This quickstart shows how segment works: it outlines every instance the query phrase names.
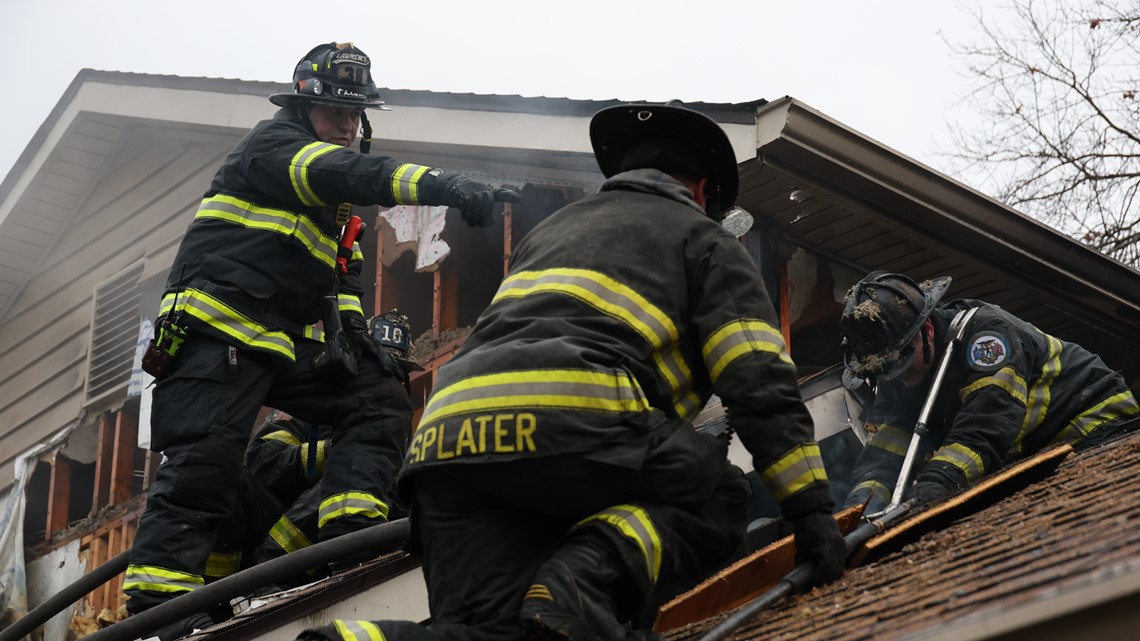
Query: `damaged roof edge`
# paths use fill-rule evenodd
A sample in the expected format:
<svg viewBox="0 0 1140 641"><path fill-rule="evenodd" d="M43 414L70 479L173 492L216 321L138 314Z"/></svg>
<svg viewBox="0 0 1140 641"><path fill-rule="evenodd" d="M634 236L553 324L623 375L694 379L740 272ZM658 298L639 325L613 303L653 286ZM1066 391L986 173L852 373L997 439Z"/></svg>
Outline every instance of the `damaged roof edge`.
<svg viewBox="0 0 1140 641"><path fill-rule="evenodd" d="M886 224L926 236L942 238L957 245L983 263L988 263L1026 283L1029 288L1063 306L1103 311L1102 320L1113 325L1119 333L1140 338L1140 273L1133 269L1012 208L847 127L795 99L787 97L761 107L757 113L758 161L834 196L852 202Z"/></svg>

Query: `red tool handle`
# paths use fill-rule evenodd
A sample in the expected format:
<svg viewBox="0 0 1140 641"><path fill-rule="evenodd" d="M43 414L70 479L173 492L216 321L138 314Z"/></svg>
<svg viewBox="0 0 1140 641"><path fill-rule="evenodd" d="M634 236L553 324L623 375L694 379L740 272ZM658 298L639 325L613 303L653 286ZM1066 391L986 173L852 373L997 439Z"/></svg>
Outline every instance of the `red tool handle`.
<svg viewBox="0 0 1140 641"><path fill-rule="evenodd" d="M352 254L353 248L359 234L364 226L361 218L357 216L353 215L349 219L344 228L341 238L337 257L336 261L339 267L340 273L347 273L347 263Z"/></svg>

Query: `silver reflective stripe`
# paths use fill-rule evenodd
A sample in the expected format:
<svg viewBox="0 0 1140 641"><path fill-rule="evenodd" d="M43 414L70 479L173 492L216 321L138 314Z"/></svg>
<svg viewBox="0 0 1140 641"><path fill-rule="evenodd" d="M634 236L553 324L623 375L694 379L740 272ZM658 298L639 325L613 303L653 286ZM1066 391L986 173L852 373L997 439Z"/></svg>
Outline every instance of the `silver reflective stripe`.
<svg viewBox="0 0 1140 641"><path fill-rule="evenodd" d="M634 542L642 551L646 561L647 571L651 583L656 584L660 573L661 557L661 539L647 512L642 508L635 505L616 505L601 511L579 522L574 528L580 527L592 521L600 521L614 527L624 536Z"/></svg>
<svg viewBox="0 0 1140 641"><path fill-rule="evenodd" d="M770 324L760 319L741 319L729 322L712 333L702 348L706 366L714 383L728 366L738 358L747 354L762 353L771 355L788 364L793 364L787 352L782 334Z"/></svg>
<svg viewBox="0 0 1140 641"><path fill-rule="evenodd" d="M388 505L366 492L357 491L339 494L325 499L320 506L317 526L322 527L327 523L335 519L353 515L360 515L374 519L386 519L389 511Z"/></svg>
<svg viewBox="0 0 1140 641"><path fill-rule="evenodd" d="M385 641L386 638L382 631L376 623L370 621L356 620L342 620L338 619L334 621L334 626L344 641Z"/></svg>
<svg viewBox="0 0 1140 641"><path fill-rule="evenodd" d="M533 410L538 408L571 409L617 413L648 410L648 403L633 378L616 373L581 370L522 370L471 377L443 388L431 396L419 425L428 425L442 418L470 412L512 408Z"/></svg>
<svg viewBox="0 0 1140 641"><path fill-rule="evenodd" d="M1135 415L1140 413L1136 400L1131 391L1126 390L1108 398L1087 409L1073 419L1063 431L1054 438L1053 443L1064 442L1074 444L1078 443L1105 423L1122 417Z"/></svg>
<svg viewBox="0 0 1140 641"><path fill-rule="evenodd" d="M393 173L391 181L391 188L394 200L400 205L419 204L418 184L421 178L430 168L425 166L408 163L399 166Z"/></svg>
<svg viewBox="0 0 1140 641"><path fill-rule="evenodd" d="M170 593L188 592L203 586L205 581L202 577L188 573L171 570L155 566L140 566L130 565L125 572L123 587L124 591L137 590Z"/></svg>
<svg viewBox="0 0 1140 641"><path fill-rule="evenodd" d="M797 446L761 472L762 479L777 501L781 503L788 498L813 485L827 480L818 444L813 442Z"/></svg>
<svg viewBox="0 0 1140 641"><path fill-rule="evenodd" d="M291 361L295 361L293 340L285 333L272 331L254 322L222 302L199 290L186 288L181 294L171 293L164 297L160 310L160 314L167 314L171 312L177 298L179 309L252 348L260 349L277 353L287 357Z"/></svg>
<svg viewBox="0 0 1140 641"><path fill-rule="evenodd" d="M985 472L983 461L975 451L961 444L956 443L939 448L931 461L942 461L950 464L962 471L968 483L972 483L981 477Z"/></svg>
<svg viewBox="0 0 1140 641"><path fill-rule="evenodd" d="M671 390L671 400L678 415L685 416L686 406L679 405L690 392L692 385L691 369L680 353L679 332L670 317L631 288L603 273L584 269L559 268L546 270L521 272L511 275L502 282L491 304L507 298L519 298L540 293L556 293L571 296L605 314L622 321L645 340L653 349L654 362L659 374Z"/></svg>
<svg viewBox="0 0 1140 641"><path fill-rule="evenodd" d="M313 545L308 538L287 516L282 516L272 527L269 534L271 539L285 552L293 552Z"/></svg>
<svg viewBox="0 0 1140 641"><path fill-rule="evenodd" d="M854 494L861 490L869 490L872 495L885 502L889 502L893 491L880 481L870 479L860 483L853 488L850 494Z"/></svg>
<svg viewBox="0 0 1140 641"><path fill-rule="evenodd" d="M1005 367L991 375L977 379L962 389L959 394L960 398L964 401L966 397L983 388L993 386L1002 389L1014 399L1025 405L1027 404L1027 388L1024 379L1011 367Z"/></svg>
<svg viewBox="0 0 1140 641"><path fill-rule="evenodd" d="M335 239L322 233L318 227L305 216L284 210L265 208L231 196L220 195L204 199L199 207L196 218L209 218L227 221L244 227L274 232L297 240L304 245L311 255L326 266L333 267L337 256L337 245Z"/></svg>
<svg viewBox="0 0 1140 641"><path fill-rule="evenodd" d="M899 456L905 456L911 440L912 434L899 427L889 424L880 424L876 432L872 436L868 446L878 448Z"/></svg>
<svg viewBox="0 0 1140 641"><path fill-rule="evenodd" d="M1061 358L1063 347L1061 341L1047 334L1043 334L1047 342L1049 350L1049 355L1043 366L1040 374L1029 390L1027 396L1027 410L1026 415L1011 452L1017 454L1021 452L1024 438L1035 431L1044 421L1046 417L1051 398L1051 386L1062 371Z"/></svg>
<svg viewBox="0 0 1140 641"><path fill-rule="evenodd" d="M293 157L290 167L290 177L295 191L298 197L304 205L312 207L317 206L326 206L327 204L316 195L309 184L308 177L309 164L316 158L324 154L342 147L322 142L314 142L304 147Z"/></svg>

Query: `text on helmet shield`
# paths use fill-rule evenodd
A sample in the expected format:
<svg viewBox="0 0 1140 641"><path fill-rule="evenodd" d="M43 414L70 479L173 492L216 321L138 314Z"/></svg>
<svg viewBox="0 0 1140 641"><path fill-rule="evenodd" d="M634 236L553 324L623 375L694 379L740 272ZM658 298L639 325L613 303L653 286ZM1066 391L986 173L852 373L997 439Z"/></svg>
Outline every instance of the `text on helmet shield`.
<svg viewBox="0 0 1140 641"><path fill-rule="evenodd" d="M350 63L360 64L366 66L370 66L370 61L367 55L344 52L338 52L333 55L331 61L332 64Z"/></svg>

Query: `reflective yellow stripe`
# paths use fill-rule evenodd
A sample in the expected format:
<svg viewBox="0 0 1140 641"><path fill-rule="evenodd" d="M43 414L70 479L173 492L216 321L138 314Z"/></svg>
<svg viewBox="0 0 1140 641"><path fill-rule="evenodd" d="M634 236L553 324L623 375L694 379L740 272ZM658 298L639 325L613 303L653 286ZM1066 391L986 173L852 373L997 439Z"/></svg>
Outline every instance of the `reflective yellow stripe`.
<svg viewBox="0 0 1140 641"><path fill-rule="evenodd" d="M353 491L334 495L323 500L319 509L318 527L322 527L330 521L335 519L353 515L360 515L373 519L386 519L389 511L389 506L368 492Z"/></svg>
<svg viewBox="0 0 1140 641"><path fill-rule="evenodd" d="M323 468L325 463L327 439L317 440L317 453L316 470L318 474L323 473ZM309 450L307 443L301 448L301 467L307 469L308 464Z"/></svg>
<svg viewBox="0 0 1140 641"><path fill-rule="evenodd" d="M233 338L248 347L276 353L286 357L291 361L296 361L293 340L283 332L271 330L253 321L223 302L197 289L188 288L179 294L171 293L165 296L160 307L160 315L170 314L173 310L176 298L178 303L178 310L190 315Z"/></svg>
<svg viewBox="0 0 1140 641"><path fill-rule="evenodd" d="M358 296L341 293L338 296L338 310L341 312L354 312L363 316L363 309L361 301Z"/></svg>
<svg viewBox="0 0 1140 641"><path fill-rule="evenodd" d="M292 159L290 163L290 178L294 189L298 197L304 205L309 207L326 206L327 204L316 195L309 183L309 165L317 158L327 153L342 148L336 145L317 141L303 147Z"/></svg>
<svg viewBox="0 0 1140 641"><path fill-rule="evenodd" d="M1119 418L1137 415L1140 411L1136 400L1131 391L1126 390L1110 397L1089 408L1071 420L1069 424L1053 439L1052 444L1061 443L1076 444L1091 434L1102 425Z"/></svg>
<svg viewBox="0 0 1140 641"><path fill-rule="evenodd" d="M1045 420L1051 398L1051 385L1061 373L1062 369L1061 359L1063 346L1060 340L1048 335L1042 334L1048 343L1049 355L1027 396L1027 412L1013 446L1012 451L1015 455L1021 452L1024 438L1035 431Z"/></svg>
<svg viewBox="0 0 1140 641"><path fill-rule="evenodd" d="M992 375L980 378L960 390L959 395L963 403L968 396L985 387L994 386L1001 389L1023 405L1027 405L1027 388L1025 380L1011 367L1004 367Z"/></svg>
<svg viewBox="0 0 1140 641"><path fill-rule="evenodd" d="M277 441L292 446L297 446L301 444L300 439L291 432L284 430L276 430L260 437L260 440L265 441Z"/></svg>
<svg viewBox="0 0 1140 641"><path fill-rule="evenodd" d="M497 409L534 409L538 408L583 410L616 413L646 411L650 406L633 378L619 374L581 370L552 370L525 370L477 376L452 384L432 394L419 424L428 425L446 417L464 413Z"/></svg>
<svg viewBox="0 0 1140 641"><path fill-rule="evenodd" d="M354 242L353 248L350 259L352 261L362 261L364 257L359 242Z"/></svg>
<svg viewBox="0 0 1140 641"><path fill-rule="evenodd" d="M939 448L931 460L948 463L961 470L965 476L967 483L972 483L985 474L985 467L980 455L964 445L956 443Z"/></svg>
<svg viewBox="0 0 1140 641"><path fill-rule="evenodd" d="M337 632L344 641L386 641L386 638L381 629L374 623L370 621L360 620L344 620L336 619L333 623Z"/></svg>
<svg viewBox="0 0 1140 641"><path fill-rule="evenodd" d="M418 183L422 177L430 168L425 166L407 163L400 165L394 172L391 179L391 188L393 197L397 204L420 204L418 193Z"/></svg>
<svg viewBox="0 0 1140 641"><path fill-rule="evenodd" d="M658 373L671 389L671 400L678 415L686 416L687 406L683 401L692 388L691 369L680 352L679 331L668 315L634 290L603 273L585 269L558 268L546 270L518 272L504 279L491 304L504 299L519 298L541 293L556 293L572 297L607 315L623 322L644 339L653 349L653 359Z"/></svg>
<svg viewBox="0 0 1140 641"><path fill-rule="evenodd" d="M854 494L859 491L864 489L869 490L871 495L885 502L889 502L892 497L892 489L888 487L883 483L877 480L868 479L860 483L853 488L850 494Z"/></svg>
<svg viewBox="0 0 1140 641"><path fill-rule="evenodd" d="M204 578L200 576L156 566L136 565L129 565L124 576L123 591L147 591L169 593L178 593L189 592L204 585Z"/></svg>
<svg viewBox="0 0 1140 641"><path fill-rule="evenodd" d="M875 447L899 456L905 456L907 450L912 437L912 433L894 425L888 424L880 424L877 431L873 435L868 443L868 447Z"/></svg>
<svg viewBox="0 0 1140 641"><path fill-rule="evenodd" d="M251 202L228 195L219 194L205 199L201 202L195 218L221 220L248 228L272 232L297 240L305 247L311 256L330 268L334 267L337 254L337 243L335 238L324 234L316 224L306 216L284 210L261 207Z"/></svg>
<svg viewBox="0 0 1140 641"><path fill-rule="evenodd" d="M794 447L776 461L765 468L761 473L761 478L776 500L781 503L803 490L828 480L818 445L814 442L808 442Z"/></svg>
<svg viewBox="0 0 1140 641"><path fill-rule="evenodd" d="M651 583L656 585L660 572L662 549L661 539L648 513L641 507L634 505L616 505L588 517L573 526L577 528L595 521L600 521L614 527L624 536L634 542L643 553Z"/></svg>
<svg viewBox="0 0 1140 641"><path fill-rule="evenodd" d="M239 570L242 553L239 551L231 553L213 552L208 557L205 570L205 575L209 577L223 578L232 575Z"/></svg>
<svg viewBox="0 0 1140 641"><path fill-rule="evenodd" d="M270 538L285 552L293 552L311 546L312 542L308 538L288 517L282 516L273 526L269 533Z"/></svg>
<svg viewBox="0 0 1140 641"><path fill-rule="evenodd" d="M302 331L302 336L311 340L314 340L318 342L324 342L322 330L312 325L306 325Z"/></svg>
<svg viewBox="0 0 1140 641"><path fill-rule="evenodd" d="M742 356L759 352L773 355L789 365L794 364L788 354L781 333L770 324L760 319L742 319L729 322L716 330L704 343L702 350L706 366L714 384L720 375L729 365Z"/></svg>

